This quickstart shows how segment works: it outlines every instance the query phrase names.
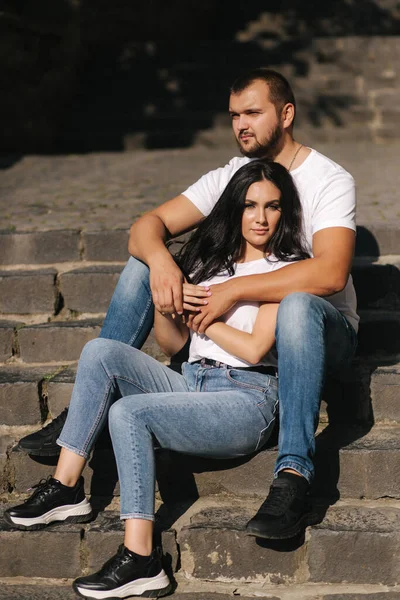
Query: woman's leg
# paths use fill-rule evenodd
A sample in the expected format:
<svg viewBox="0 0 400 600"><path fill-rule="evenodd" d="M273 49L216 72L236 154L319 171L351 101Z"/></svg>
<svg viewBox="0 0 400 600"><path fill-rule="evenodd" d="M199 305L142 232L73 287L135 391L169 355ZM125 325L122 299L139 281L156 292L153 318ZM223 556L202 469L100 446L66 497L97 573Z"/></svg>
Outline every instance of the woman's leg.
<svg viewBox="0 0 400 600"><path fill-rule="evenodd" d="M119 473L121 492L121 518L126 520L125 545L97 573L77 579L74 583L74 589L82 595L90 597L100 589L105 592L102 598L112 598L129 590L130 595L140 595L145 592L152 597L166 594L170 589L167 578L157 558L156 550L152 550L152 528L154 517L154 484L155 480L154 437L162 447L186 453L223 458L245 455L258 449L266 440L272 428L277 404L277 379L259 373L204 367L186 364L184 368L186 380L191 391L152 393L131 398L125 397L114 403L109 412L109 425ZM138 570L137 563L153 567L153 576L145 572L145 566ZM146 577L145 590L140 586ZM122 575L122 561L125 571Z"/></svg>
<svg viewBox="0 0 400 600"><path fill-rule="evenodd" d="M109 426L118 468L121 490L121 518L154 520L154 483L155 479L154 438L162 448L190 454L222 458L241 456L254 452L265 442L273 426L277 401L277 379L252 372L185 365L185 373L191 391L152 394L137 396L134 401L128 397L122 398L113 405L109 414Z"/></svg>
<svg viewBox="0 0 400 600"><path fill-rule="evenodd" d="M86 344L80 359L67 420L58 440L58 444L82 458L87 459L99 434L106 422L110 406L121 397L156 392L177 390L182 391L187 388L183 377L141 351L120 342L98 338Z"/></svg>
<svg viewBox="0 0 400 600"><path fill-rule="evenodd" d="M85 497L81 474L91 450L106 420L109 408L114 401L123 396L166 390L186 390L187 386L183 377L140 351L120 342L110 340L96 339L85 346L80 361L68 418L59 439L59 443L63 448L54 477L38 487L30 498L23 504L6 511L5 518L16 527L20 525L22 529L42 527L54 521L72 519L81 521L90 518L91 508Z"/></svg>

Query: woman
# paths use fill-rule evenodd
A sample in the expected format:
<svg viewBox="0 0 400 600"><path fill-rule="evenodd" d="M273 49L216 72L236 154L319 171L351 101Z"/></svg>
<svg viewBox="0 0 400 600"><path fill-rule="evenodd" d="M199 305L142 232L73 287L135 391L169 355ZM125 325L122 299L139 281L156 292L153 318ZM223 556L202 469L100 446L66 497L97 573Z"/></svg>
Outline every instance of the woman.
<svg viewBox="0 0 400 600"><path fill-rule="evenodd" d="M238 303L223 318L211 324L203 335L191 332L178 316L156 312L154 327L157 341L168 355L176 354L191 336L188 362L183 365L183 374L178 374L140 351L114 340L96 339L86 345L81 356L67 420L58 442L62 449L54 477L38 485L33 495L23 504L7 511L4 518L20 529L36 529L56 520L85 521L91 517L91 508L84 494L82 472L94 443L108 416L110 432L117 463L121 490L121 519L125 520L125 538L117 553L95 574L79 578L73 584L78 595L89 598L123 598L131 595L162 596L170 590L169 580L162 568L159 552L152 546L155 471L154 458L154 440L163 448L220 459L253 453L266 442L273 425L278 398L277 393L276 360L271 351L274 341L274 333L278 304ZM271 271L308 256L302 245L300 203L291 177L281 165L256 159L237 171L211 213L201 224L176 258L183 272L189 274L192 283L184 284L185 308L206 302L211 286L228 278Z"/></svg>

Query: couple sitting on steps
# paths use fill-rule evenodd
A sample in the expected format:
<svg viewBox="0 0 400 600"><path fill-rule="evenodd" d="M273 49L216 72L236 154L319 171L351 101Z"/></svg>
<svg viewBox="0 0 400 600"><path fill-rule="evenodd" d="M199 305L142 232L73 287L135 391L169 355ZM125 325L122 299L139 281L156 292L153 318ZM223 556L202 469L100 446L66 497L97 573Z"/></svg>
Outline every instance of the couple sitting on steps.
<svg viewBox="0 0 400 600"><path fill-rule="evenodd" d="M355 237L355 195L353 178L335 162L294 140L295 99L287 80L274 71L260 67L240 77L232 85L229 106L234 134L243 157L234 157L226 166L207 173L182 194L141 217L131 228L129 249L132 256L121 275L99 338L88 343L81 354L70 407L54 424L20 441L20 447L35 454L52 450L52 436L66 420L57 441L61 451L54 476L38 484L29 500L4 512L6 521L19 529L37 529L55 521L85 522L91 518L91 507L84 494L82 471L107 418L117 463L121 492L121 517L125 522L125 542L98 572L75 580L74 589L82 597L104 599L134 595L161 596L170 592L170 583L162 567L159 549L153 547L154 497L154 444L180 452L223 459L252 453L265 444L270 435L279 403L279 448L274 478L267 498L246 527L247 535L280 540L295 536L309 524L308 490L313 477L314 433L318 422L321 393L327 373L336 374L351 361L355 349L358 320L355 294L350 273ZM190 337L189 357L179 374L139 351L154 323L155 338L167 355L175 355ZM166 248L166 239L198 227L174 259Z"/></svg>

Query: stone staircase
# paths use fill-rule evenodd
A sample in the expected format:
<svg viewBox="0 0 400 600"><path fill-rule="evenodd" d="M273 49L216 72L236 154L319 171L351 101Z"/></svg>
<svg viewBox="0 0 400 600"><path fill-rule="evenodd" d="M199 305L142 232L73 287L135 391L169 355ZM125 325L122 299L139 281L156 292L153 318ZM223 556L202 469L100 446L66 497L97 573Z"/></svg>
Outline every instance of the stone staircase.
<svg viewBox="0 0 400 600"><path fill-rule="evenodd" d="M78 152L148 148L187 147L195 143L209 147L225 145L231 138L231 128L227 108L229 89L238 74L255 66L268 66L281 72L291 81L297 101L296 130L304 140L308 137L314 142L334 142L346 140L377 141L398 138L400 112L396 100L399 95L399 63L400 39L399 35L327 37L315 35L298 39L277 36L269 14L265 21L261 17L238 34L235 40L208 39L188 46L186 40L172 44L165 42L141 44L134 47L123 47L114 53L109 50L99 53L84 73L74 107L57 139L57 148L63 152ZM138 92L137 80L146 80L146 87Z"/></svg>
<svg viewBox="0 0 400 600"><path fill-rule="evenodd" d="M267 494L277 450L273 443L253 457L232 461L208 461L162 452L158 453L157 536L161 535L166 564L178 584L177 595L207 599L211 594L253 596L278 599L335 600L392 600L400 598L400 236L396 228L360 227L353 275L358 294L361 323L357 357L341 383L330 382L325 393L317 439L316 474L314 489L316 525L307 529L305 537L281 543L258 540L244 536L244 526ZM18 439L58 414L69 402L78 358L84 343L98 335L110 297L127 257L127 231L62 231L0 233L0 480L2 509L24 497L28 487L51 472L55 457L36 459L12 449ZM99 516L87 525L60 525L30 533L11 530L1 520L0 599L74 597L64 581L96 568L113 553L123 537L118 515L119 491L114 461L106 431L99 441L85 474L86 487ZM166 360L150 336L144 349L160 360Z"/></svg>

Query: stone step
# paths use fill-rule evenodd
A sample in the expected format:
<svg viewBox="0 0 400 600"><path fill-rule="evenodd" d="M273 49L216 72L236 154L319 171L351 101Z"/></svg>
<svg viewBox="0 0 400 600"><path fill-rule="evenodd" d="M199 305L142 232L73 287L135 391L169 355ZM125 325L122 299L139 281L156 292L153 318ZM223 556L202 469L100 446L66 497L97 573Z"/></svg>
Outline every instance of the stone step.
<svg viewBox="0 0 400 600"><path fill-rule="evenodd" d="M15 265L46 265L50 267L58 263L88 261L125 262L129 256L127 248L128 236L128 229L122 229L95 231L68 230L59 229L47 231L22 231L18 232L0 231L0 267ZM370 223L360 224L357 229L356 256L366 256L373 257L389 255L400 255L400 221L387 223Z"/></svg>
<svg viewBox="0 0 400 600"><path fill-rule="evenodd" d="M88 231L59 229L47 231L0 232L0 265L25 265L52 264L67 262L94 261L126 261L129 257L127 246L128 240L128 230Z"/></svg>
<svg viewBox="0 0 400 600"><path fill-rule="evenodd" d="M185 506L162 507L159 512L160 518L156 523L158 537L161 529L166 569L176 573L177 581L204 582L220 582L242 584L275 585L283 591L289 590L291 585L312 584L383 585L386 592L400 583L398 563L400 548L400 503L391 501L338 503L329 508L321 504L315 505L315 520L322 523L307 529L305 543L302 538L283 542L265 541L246 536L244 532L245 524L258 508L258 503L248 497L239 501L209 497ZM1 544L8 549L0 558L0 577L16 577L73 578L85 572L97 569L115 551L122 539L122 525L116 512L106 511L99 514L94 522L84 525L54 525L43 531L22 532L11 529L3 522L0 526ZM41 561L36 558L38 546L41 550ZM68 560L65 560L65 547L68 547ZM259 588L257 595L263 595Z"/></svg>
<svg viewBox="0 0 400 600"><path fill-rule="evenodd" d="M315 457L316 473L313 493L332 498L354 498L378 499L383 497L400 498L400 425L392 425L377 425L368 432L368 427L329 425L316 436L317 449ZM206 459L165 451L157 451L159 494L165 502L173 492L174 501L183 501L194 495L229 495L237 497L252 496L261 499L266 495L277 457L277 447L271 444L255 455L239 459L221 460ZM10 435L2 437L1 461L2 469L0 488L16 496L24 492L36 482L52 473L57 459L53 457L30 457L22 452L10 451L13 442ZM119 496L116 468L107 432L105 430L85 471L86 491L94 496ZM277 443L275 434L270 444ZM176 486L171 486L171 482L176 482Z"/></svg>
<svg viewBox="0 0 400 600"><path fill-rule="evenodd" d="M0 341L2 345L2 359L18 360L22 363L38 364L43 363L66 363L78 360L83 347L88 341L99 335L103 318L89 318L83 319L62 321L56 320L50 322L30 325L18 324L10 324L6 321L0 322ZM400 355L400 311L377 310L359 310L361 318L358 339L357 355L361 357L375 357L377 364L381 364L383 359L398 362ZM152 351L159 356L165 357L161 352ZM74 284L70 290L74 291Z"/></svg>
<svg viewBox="0 0 400 600"><path fill-rule="evenodd" d="M52 268L24 270L18 269L0 271L0 315L19 315L44 314L55 315L63 308L74 313L105 313L123 268L123 264L96 264L86 265L84 260L80 266L67 269L56 269ZM359 308L400 309L400 257L393 257L388 265L381 261L373 263L356 263L352 270Z"/></svg>
<svg viewBox="0 0 400 600"><path fill-rule="evenodd" d="M239 596L245 600L256 597L262 600L320 600L399 600L399 593L391 586L382 591L382 586L374 585L363 585L333 584L287 585L284 590L280 584L263 586L261 590L259 585L251 586L251 584L244 584L240 591L237 585L226 583L193 582L183 579L177 573L178 587L173 596L174 600L231 600L232 595ZM24 578L14 583L7 579L0 580L0 600L53 600L76 600L77 596L73 591L71 583L66 583L64 579L59 581L52 579L35 582Z"/></svg>
<svg viewBox="0 0 400 600"><path fill-rule="evenodd" d="M246 521L253 513L244 505L226 503L225 508L218 506L207 506L191 517L189 524L185 524L176 536L181 549L181 569L192 578L203 580L234 580L252 582L267 581L283 585L291 583L361 583L395 585L399 583L400 573L398 566L400 551L400 515L398 502L394 507L353 505L340 505L330 508L320 526L314 527L308 531L305 545L295 541L285 543L257 541L242 534Z"/></svg>
<svg viewBox="0 0 400 600"><path fill-rule="evenodd" d="M355 361L351 369L344 373L342 381L329 380L323 395L324 400L322 405L321 420L324 424L328 422L328 415L331 422L363 423L400 423L400 406L398 399L400 388L400 363L379 366ZM31 426L33 430L50 415L54 418L63 408L69 404L76 373L76 362L67 367L52 364L32 367L17 364L5 366L0 370L0 423L9 427ZM152 332L143 348L146 353L168 364L166 357L160 354Z"/></svg>

